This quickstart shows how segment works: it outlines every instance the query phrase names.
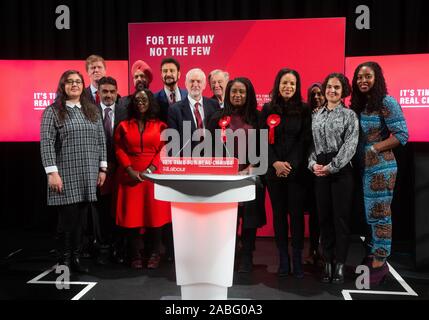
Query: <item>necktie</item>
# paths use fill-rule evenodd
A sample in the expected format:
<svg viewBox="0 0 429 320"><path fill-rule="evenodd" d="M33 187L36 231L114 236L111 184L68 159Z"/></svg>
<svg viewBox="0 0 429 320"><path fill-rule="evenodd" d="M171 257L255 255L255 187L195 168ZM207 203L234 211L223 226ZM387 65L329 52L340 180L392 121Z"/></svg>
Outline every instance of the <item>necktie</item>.
<svg viewBox="0 0 429 320"><path fill-rule="evenodd" d="M203 121L200 113L199 110L200 103L196 102L194 106L194 113L197 125L197 129L203 129Z"/></svg>
<svg viewBox="0 0 429 320"><path fill-rule="evenodd" d="M98 89L95 93L95 101L97 105L100 103L100 99L98 91Z"/></svg>
<svg viewBox="0 0 429 320"><path fill-rule="evenodd" d="M170 94L170 98L171 104L174 104L176 101L176 96L175 92L171 92Z"/></svg>
<svg viewBox="0 0 429 320"><path fill-rule="evenodd" d="M112 109L108 107L104 109L104 122L103 120L104 129L106 136L107 139L111 139L111 138L113 134L112 125L112 121L110 113L112 110Z"/></svg>

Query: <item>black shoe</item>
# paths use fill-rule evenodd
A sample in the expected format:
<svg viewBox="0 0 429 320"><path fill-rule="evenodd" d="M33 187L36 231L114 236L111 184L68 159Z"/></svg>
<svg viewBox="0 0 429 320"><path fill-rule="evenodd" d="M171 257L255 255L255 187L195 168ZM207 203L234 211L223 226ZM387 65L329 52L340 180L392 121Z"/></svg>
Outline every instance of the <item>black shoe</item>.
<svg viewBox="0 0 429 320"><path fill-rule="evenodd" d="M114 247L111 253L111 260L115 263L119 264L123 264L125 261L125 255L123 250L120 250Z"/></svg>
<svg viewBox="0 0 429 320"><path fill-rule="evenodd" d="M253 268L253 264L252 260L253 260L252 254L247 254L243 253L240 259L239 270L238 268L238 273L249 273L251 272Z"/></svg>
<svg viewBox="0 0 429 320"><path fill-rule="evenodd" d="M107 265L108 263L110 252L110 246L108 245L100 245L97 256L96 260L96 264L99 265Z"/></svg>
<svg viewBox="0 0 429 320"><path fill-rule="evenodd" d="M165 260L170 263L173 263L174 261L174 251L172 250L166 250L165 255Z"/></svg>
<svg viewBox="0 0 429 320"><path fill-rule="evenodd" d="M331 281L332 277L332 264L329 262L325 262L323 269L323 270L321 278L321 282L324 283L328 283Z"/></svg>
<svg viewBox="0 0 429 320"><path fill-rule="evenodd" d="M86 267L82 265L80 258L80 250L75 250L74 252L73 250L73 255L71 261L71 270L72 272L83 273L89 273L89 269Z"/></svg>
<svg viewBox="0 0 429 320"><path fill-rule="evenodd" d="M334 275L332 281L333 284L340 284L344 283L344 273L345 265L342 263L337 263L335 269Z"/></svg>
<svg viewBox="0 0 429 320"><path fill-rule="evenodd" d="M281 277L285 277L289 275L290 271L290 261L288 253L283 253L281 250L280 252L280 263L278 271L278 276Z"/></svg>
<svg viewBox="0 0 429 320"><path fill-rule="evenodd" d="M293 273L294 277L301 279L305 276L304 275L302 264L302 250L295 250L294 248L293 253Z"/></svg>

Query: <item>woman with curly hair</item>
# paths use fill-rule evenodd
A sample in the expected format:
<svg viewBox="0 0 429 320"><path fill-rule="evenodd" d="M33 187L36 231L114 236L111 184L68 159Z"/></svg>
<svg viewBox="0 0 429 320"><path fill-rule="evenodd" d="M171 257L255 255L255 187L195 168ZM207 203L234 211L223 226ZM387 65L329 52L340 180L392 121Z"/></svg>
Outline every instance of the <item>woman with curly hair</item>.
<svg viewBox="0 0 429 320"><path fill-rule="evenodd" d="M364 202L367 223L371 230L370 240L366 241L369 247L366 261L370 268L370 284L378 284L383 281L389 271L386 261L391 251L392 222L391 217L391 204L397 171L397 165L392 149L400 145L405 145L408 139L408 132L404 116L401 107L395 99L388 95L384 76L381 68L377 62L366 62L359 65L354 72L353 82L353 93L351 99L351 108L358 114L361 128L361 137L359 147L360 162L362 171Z"/></svg>
<svg viewBox="0 0 429 320"><path fill-rule="evenodd" d="M236 132L241 129L248 138L250 130L255 129L257 135L259 135L260 123L260 114L257 108L257 103L256 94L253 85L249 79L244 77L238 77L228 82L225 91L224 108L216 112L211 119L208 128L215 135L215 130L221 128L219 122L224 119L228 119L228 124L224 127ZM258 176L256 183L256 198L252 201L240 203L238 210L238 225L241 220L241 239L242 249L240 253L239 273L247 273L252 271L253 267L253 252L255 248L257 229L266 224L265 199L265 187L263 177ZM248 143L246 149L246 162L239 165L240 174L248 174L252 172L252 165L250 165L248 154L251 147ZM233 156L238 158L239 154L238 140L234 140L234 152ZM256 145L257 153L259 155L259 145ZM255 141L260 141L258 136Z"/></svg>
<svg viewBox="0 0 429 320"><path fill-rule="evenodd" d="M321 242L323 257L325 262L321 279L323 283L331 282L337 284L344 283L345 264L348 252L350 229L350 221L354 191L354 183L352 167L350 163L356 151L359 135L359 128L357 116L353 111L344 106L343 99L350 95L350 85L347 78L343 74L333 73L327 76L322 86L327 102L323 107L313 114L312 128L314 144L312 153L310 154L308 167L315 175L315 186L316 198L321 234Z"/></svg>

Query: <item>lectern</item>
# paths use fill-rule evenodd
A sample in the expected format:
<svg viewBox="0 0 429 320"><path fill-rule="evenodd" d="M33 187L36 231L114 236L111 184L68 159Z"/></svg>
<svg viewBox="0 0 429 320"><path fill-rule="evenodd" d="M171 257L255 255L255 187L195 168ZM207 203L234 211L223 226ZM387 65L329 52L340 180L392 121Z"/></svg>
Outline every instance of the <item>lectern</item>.
<svg viewBox="0 0 429 320"><path fill-rule="evenodd" d="M226 300L228 287L232 287L235 248L238 202L250 201L255 199L255 177L250 175L192 175L146 174L146 177L155 183L155 199L171 202L176 274L176 280L181 289L181 296L183 300Z"/></svg>

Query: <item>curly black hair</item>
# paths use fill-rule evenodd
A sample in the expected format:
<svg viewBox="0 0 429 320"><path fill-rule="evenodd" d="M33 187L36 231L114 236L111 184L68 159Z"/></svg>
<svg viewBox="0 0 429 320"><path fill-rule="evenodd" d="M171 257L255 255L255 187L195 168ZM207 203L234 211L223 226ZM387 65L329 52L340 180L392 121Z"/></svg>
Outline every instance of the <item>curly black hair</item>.
<svg viewBox="0 0 429 320"><path fill-rule="evenodd" d="M379 112L383 105L383 101L384 97L388 94L385 80L382 69L378 63L372 61L368 61L358 65L354 72L352 84L352 93L350 106L352 110L359 114L366 109L370 113L375 112ZM374 72L375 77L373 86L368 93L362 93L358 87L357 80L358 74L362 67L366 67L364 66L371 68Z"/></svg>
<svg viewBox="0 0 429 320"><path fill-rule="evenodd" d="M341 98L345 98L349 96L351 92L351 90L350 83L348 79L344 74L340 73L330 73L325 79L322 85L322 91L326 98L326 89L328 81L333 78L337 78L340 82L342 87L342 93Z"/></svg>
<svg viewBox="0 0 429 320"><path fill-rule="evenodd" d="M234 79L229 81L226 87L225 94L225 102L221 117L229 116L233 113L234 109L232 105L230 100L231 94L231 89L234 83L238 82L243 84L246 88L246 100L244 106L240 110L245 122L255 127L258 125L257 106L257 102L255 90L252 83L248 78L242 77L238 77Z"/></svg>

